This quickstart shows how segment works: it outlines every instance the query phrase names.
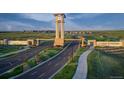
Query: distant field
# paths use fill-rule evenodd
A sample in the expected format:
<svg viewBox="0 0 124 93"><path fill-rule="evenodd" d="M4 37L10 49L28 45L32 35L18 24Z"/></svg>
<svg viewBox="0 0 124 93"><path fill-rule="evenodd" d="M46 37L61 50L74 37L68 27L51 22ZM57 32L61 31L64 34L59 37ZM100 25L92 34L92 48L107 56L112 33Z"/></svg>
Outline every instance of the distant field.
<svg viewBox="0 0 124 93"><path fill-rule="evenodd" d="M124 39L124 31L93 31L92 34L85 34L84 36L89 40L96 39L94 40L101 41L119 41L120 39Z"/></svg>
<svg viewBox="0 0 124 93"><path fill-rule="evenodd" d="M55 33L51 33L39 32L8 32L4 33L0 33L0 40L3 39L7 39L5 38L9 39L16 40L21 40L32 39L41 38L46 39L55 38ZM73 35L65 34L65 38L73 38L74 36Z"/></svg>
<svg viewBox="0 0 124 93"><path fill-rule="evenodd" d="M29 39L42 38L46 38L47 39L55 37L54 36L54 34L52 33L45 33L41 32L43 33L39 32L8 32L4 33L0 33L0 39L5 39L5 38L9 39L13 39L16 40L17 39L22 40Z"/></svg>
<svg viewBox="0 0 124 93"><path fill-rule="evenodd" d="M79 38L84 35L87 35L87 39L95 39L99 41L107 41L105 40L110 41L117 41L121 39L124 39L124 31L93 31L93 34L88 35L90 34L77 34L79 35L75 34L76 35L72 34L74 35L66 34L65 33L65 38ZM23 40L28 39L45 38L47 39L51 38L55 38L55 33L51 33L39 32L7 32L5 33L1 32L0 35L0 39L6 39L4 38L12 39L16 40L17 39Z"/></svg>
<svg viewBox="0 0 124 93"><path fill-rule="evenodd" d="M100 32L94 32L94 35L97 36L101 36L113 38L120 39L124 39L124 31L102 31Z"/></svg>
<svg viewBox="0 0 124 93"><path fill-rule="evenodd" d="M101 32L96 34L102 34L107 35L114 36L122 38L124 38L124 31L108 31L104 32Z"/></svg>

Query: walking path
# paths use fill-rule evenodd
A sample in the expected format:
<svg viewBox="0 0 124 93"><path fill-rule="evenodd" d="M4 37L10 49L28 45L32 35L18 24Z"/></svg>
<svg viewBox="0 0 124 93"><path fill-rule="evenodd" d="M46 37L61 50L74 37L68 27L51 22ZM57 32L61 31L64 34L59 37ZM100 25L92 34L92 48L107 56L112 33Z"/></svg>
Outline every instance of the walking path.
<svg viewBox="0 0 124 93"><path fill-rule="evenodd" d="M75 75L74 74L73 79L86 79L87 77L87 59L88 55L92 52L94 48L92 47L90 48L86 51L80 56L77 69Z"/></svg>

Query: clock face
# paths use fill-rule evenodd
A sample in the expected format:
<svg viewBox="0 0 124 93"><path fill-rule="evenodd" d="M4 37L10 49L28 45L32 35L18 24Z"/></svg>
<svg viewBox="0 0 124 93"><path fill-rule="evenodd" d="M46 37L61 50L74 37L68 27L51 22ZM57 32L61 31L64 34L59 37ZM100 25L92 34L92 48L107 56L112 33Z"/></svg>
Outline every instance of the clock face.
<svg viewBox="0 0 124 93"><path fill-rule="evenodd" d="M60 16L58 16L58 20L61 20L63 18Z"/></svg>

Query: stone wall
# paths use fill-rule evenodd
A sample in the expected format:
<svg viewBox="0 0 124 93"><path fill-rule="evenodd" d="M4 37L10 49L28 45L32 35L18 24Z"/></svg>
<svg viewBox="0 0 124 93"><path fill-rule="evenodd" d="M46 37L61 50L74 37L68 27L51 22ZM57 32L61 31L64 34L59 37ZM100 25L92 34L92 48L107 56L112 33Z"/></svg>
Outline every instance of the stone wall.
<svg viewBox="0 0 124 93"><path fill-rule="evenodd" d="M26 40L11 40L3 39L5 40L0 40L0 45L25 45L34 46L38 46L39 44L39 40L30 39Z"/></svg>
<svg viewBox="0 0 124 93"><path fill-rule="evenodd" d="M122 43L123 45L124 47L124 42Z"/></svg>
<svg viewBox="0 0 124 93"><path fill-rule="evenodd" d="M107 46L114 47L124 47L124 42L108 42L104 41L106 42L101 41L97 41L96 44L96 46L100 46L103 47Z"/></svg>
<svg viewBox="0 0 124 93"><path fill-rule="evenodd" d="M0 44L4 44L4 41L2 40L0 40Z"/></svg>
<svg viewBox="0 0 124 93"><path fill-rule="evenodd" d="M124 47L124 41L100 41L92 40L88 40L87 46L88 45L90 45L103 47L107 46L114 47Z"/></svg>
<svg viewBox="0 0 124 93"><path fill-rule="evenodd" d="M28 42L26 41L15 40L14 42L14 40L10 40L9 42L8 40L8 45L28 45Z"/></svg>

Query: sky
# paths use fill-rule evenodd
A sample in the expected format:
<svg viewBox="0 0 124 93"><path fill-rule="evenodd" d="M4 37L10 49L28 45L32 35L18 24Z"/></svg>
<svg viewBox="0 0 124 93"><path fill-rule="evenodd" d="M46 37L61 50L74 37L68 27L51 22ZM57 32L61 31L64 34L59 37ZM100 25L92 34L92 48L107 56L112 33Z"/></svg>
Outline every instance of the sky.
<svg viewBox="0 0 124 93"><path fill-rule="evenodd" d="M76 30L115 30L119 29L120 30L124 29L124 13L65 13L66 16L65 21L65 30L73 31ZM33 30L55 30L55 18L53 14L51 13L0 13L0 31L16 31Z"/></svg>

